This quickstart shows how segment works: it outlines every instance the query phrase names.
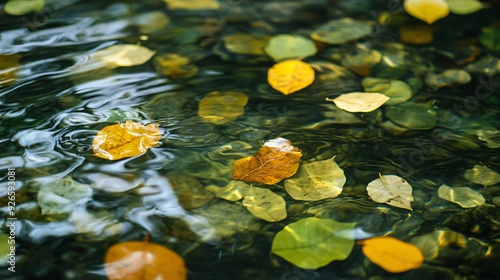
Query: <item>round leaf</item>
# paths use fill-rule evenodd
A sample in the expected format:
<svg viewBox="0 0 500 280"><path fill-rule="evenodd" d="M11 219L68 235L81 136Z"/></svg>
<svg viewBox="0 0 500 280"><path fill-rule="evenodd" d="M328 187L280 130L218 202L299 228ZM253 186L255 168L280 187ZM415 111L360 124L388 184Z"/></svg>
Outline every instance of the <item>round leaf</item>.
<svg viewBox="0 0 500 280"><path fill-rule="evenodd" d="M215 10L219 9L219 3L215 0L163 0L167 5L169 10L194 10L192 11L201 10Z"/></svg>
<svg viewBox="0 0 500 280"><path fill-rule="evenodd" d="M391 273L398 273L417 268L423 263L424 257L419 248L412 244L404 242L392 237L375 237L359 242L363 245L362 250L365 256L371 261Z"/></svg>
<svg viewBox="0 0 500 280"><path fill-rule="evenodd" d="M464 174L464 178L474 183L483 185L485 186L494 185L500 182L500 174L497 172L485 166L479 165L475 165L472 169L466 170Z"/></svg>
<svg viewBox="0 0 500 280"><path fill-rule="evenodd" d="M211 92L202 99L199 104L198 115L208 122L219 125L225 124L236 119L244 114L244 108L248 101L248 97L244 94L239 92Z"/></svg>
<svg viewBox="0 0 500 280"><path fill-rule="evenodd" d="M423 129L430 129L436 126L437 122L437 112L430 106L426 104L417 103L413 102L403 102L397 104L393 106L386 107L385 111L388 118L395 123L399 125L407 128L416 130Z"/></svg>
<svg viewBox="0 0 500 280"><path fill-rule="evenodd" d="M184 261L178 254L165 247L158 244L134 241L115 244L107 250L105 258L105 269L107 277L111 280L116 279L124 280L147 279L158 279L181 280L187 279L187 273Z"/></svg>
<svg viewBox="0 0 500 280"><path fill-rule="evenodd" d="M411 15L426 22L426 23L431 24L436 21L447 16L449 13L449 6L445 0L405 0L404 5L405 10Z"/></svg>
<svg viewBox="0 0 500 280"><path fill-rule="evenodd" d="M308 217L287 225L284 229L277 233L273 240L272 247L272 253L276 254L298 267L305 269L316 269L324 266L335 260L345 260L350 254L354 245L354 229L355 223L342 223L329 219L323 219L312 217Z"/></svg>
<svg viewBox="0 0 500 280"><path fill-rule="evenodd" d="M90 57L96 61L101 62L107 65L112 68L121 67L126 67L139 65L143 64L149 60L155 53L155 52L148 49L144 47L136 45L124 44L122 45L116 45L103 49L91 54Z"/></svg>
<svg viewBox="0 0 500 280"><path fill-rule="evenodd" d="M341 19L333 20L319 27L311 34L311 38L314 40L330 44L343 44L353 40L361 38L368 35L372 33L372 27L366 23L362 21L356 20L349 18L343 18Z"/></svg>
<svg viewBox="0 0 500 280"><path fill-rule="evenodd" d="M108 126L99 131L93 141L92 148L95 156L106 159L113 160L140 155L146 152L150 148L158 144L161 139L161 134L159 128L159 124L149 124L144 126L140 123L127 120L125 123Z"/></svg>
<svg viewBox="0 0 500 280"><path fill-rule="evenodd" d="M379 93L370 93L355 92L351 93L343 94L333 99L326 98L327 101L333 101L337 107L346 111L351 112L369 112L373 111L377 109L390 99L390 98L383 94Z"/></svg>
<svg viewBox="0 0 500 280"><path fill-rule="evenodd" d="M267 44L264 49L267 54L276 61L281 61L287 59L297 59L307 57L316 54L317 50L315 45L313 41L309 39L305 38L301 36L297 36L282 34L283 35L278 35L269 40Z"/></svg>
<svg viewBox="0 0 500 280"><path fill-rule="evenodd" d="M394 175L380 175L379 176L381 177L373 181L368 184L367 189L368 194L373 201L381 203L386 203L390 205L405 209L412 210L411 203L414 199L412 195L412 187L405 180L398 176Z"/></svg>
<svg viewBox="0 0 500 280"><path fill-rule="evenodd" d="M281 92L286 95L293 93L302 89L310 85L314 81L315 77L314 71L310 65L306 63L299 60L287 60L276 64L268 70L268 81L271 86L275 89Z"/></svg>
<svg viewBox="0 0 500 280"><path fill-rule="evenodd" d="M343 186L346 182L346 178L343 171L333 159L328 159L326 160L313 162L302 165L299 169L296 175L292 178L285 180L285 187L287 192L296 200L313 201L324 199L337 197L342 191Z"/></svg>
<svg viewBox="0 0 500 280"><path fill-rule="evenodd" d="M439 187L438 191L438 195L440 198L457 204L464 208L476 207L484 204L485 200L483 196L478 192L470 188L466 187L455 187L453 188L443 184Z"/></svg>
<svg viewBox="0 0 500 280"><path fill-rule="evenodd" d="M286 204L284 198L276 194L269 189L259 188L254 187L247 193L242 202L243 206L251 213L255 216L262 219L270 222L274 222L282 220L287 217Z"/></svg>
<svg viewBox="0 0 500 280"><path fill-rule="evenodd" d="M478 11L483 8L483 3L477 0L446 0L452 13L463 15L473 13Z"/></svg>
<svg viewBox="0 0 500 280"><path fill-rule="evenodd" d="M26 14L33 12L37 12L42 10L45 4L45 0L11 0L6 3L4 7L4 11L8 14L16 16L18 16Z"/></svg>

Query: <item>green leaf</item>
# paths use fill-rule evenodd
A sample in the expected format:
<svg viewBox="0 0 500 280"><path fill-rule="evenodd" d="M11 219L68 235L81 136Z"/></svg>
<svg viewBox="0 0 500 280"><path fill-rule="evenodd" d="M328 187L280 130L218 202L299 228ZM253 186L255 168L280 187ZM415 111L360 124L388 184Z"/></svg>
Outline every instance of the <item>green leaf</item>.
<svg viewBox="0 0 500 280"><path fill-rule="evenodd" d="M273 240L272 247L272 253L276 254L298 267L305 269L316 269L324 266L335 260L345 260L350 254L354 245L354 229L355 223L342 223L329 219L323 219L312 217L304 218L288 225L284 229L277 233Z"/></svg>
<svg viewBox="0 0 500 280"><path fill-rule="evenodd" d="M309 39L305 38L301 36L297 36L282 34L283 35L278 35L269 40L264 49L267 54L277 62L288 59L298 59L310 56L316 54L317 49L313 41Z"/></svg>
<svg viewBox="0 0 500 280"><path fill-rule="evenodd" d="M259 218L270 222L274 222L282 220L287 217L286 206L285 201L283 197L277 194L266 188L262 188L252 187L243 199L242 204L247 210L255 216Z"/></svg>
<svg viewBox="0 0 500 280"><path fill-rule="evenodd" d="M89 201L92 195L92 188L88 185L74 181L69 175L68 177L54 181L44 185L41 187L37 197L38 202L43 214L58 214L69 213L73 211L78 207L83 205L88 201Z"/></svg>
<svg viewBox="0 0 500 280"><path fill-rule="evenodd" d="M0 236L0 267L5 266L8 264L6 263L9 259L8 253L9 254L10 252L10 248L11 246L15 247L15 244L9 244L9 235L1 233Z"/></svg>
<svg viewBox="0 0 500 280"><path fill-rule="evenodd" d="M314 40L330 44L343 44L353 40L361 38L366 36L372 33L372 27L363 21L355 20L348 18L343 18L341 19L333 20L319 27L311 34L311 38Z"/></svg>
<svg viewBox="0 0 500 280"><path fill-rule="evenodd" d="M480 1L476 0L446 0L446 3L447 2L451 12L456 14L463 15L464 15L476 12L479 10L483 8L483 4Z"/></svg>
<svg viewBox="0 0 500 280"><path fill-rule="evenodd" d="M24 15L33 12L37 12L41 10L42 10L45 5L45 0L11 0L6 3L4 7L4 11L8 14L16 16Z"/></svg>
<svg viewBox="0 0 500 280"><path fill-rule="evenodd" d="M500 51L500 28L492 27L485 27L481 29L483 30L479 36L479 40L484 46L493 51Z"/></svg>
<svg viewBox="0 0 500 280"><path fill-rule="evenodd" d="M376 92L384 94L390 98L384 105L392 105L404 102L408 100L412 97L412 90L410 86L406 83L402 81L371 77L367 77L362 80L362 85L366 93L367 92Z"/></svg>
<svg viewBox="0 0 500 280"><path fill-rule="evenodd" d="M424 129L430 129L434 127L437 123L437 112L430 106L426 104L417 103L413 102L402 102L404 103L399 103L393 106L386 107L386 115L390 120L399 125L407 128L415 130Z"/></svg>

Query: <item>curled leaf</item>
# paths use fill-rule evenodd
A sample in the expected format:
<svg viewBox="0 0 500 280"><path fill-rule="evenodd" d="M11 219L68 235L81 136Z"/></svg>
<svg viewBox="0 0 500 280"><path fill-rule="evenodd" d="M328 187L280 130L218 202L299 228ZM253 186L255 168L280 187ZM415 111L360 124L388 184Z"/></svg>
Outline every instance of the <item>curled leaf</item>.
<svg viewBox="0 0 500 280"><path fill-rule="evenodd" d="M333 101L337 107L346 111L351 112L369 112L373 111L377 109L385 103L390 98L383 94L379 93L370 93L355 92L351 93L343 94L333 99L326 98L327 101Z"/></svg>
<svg viewBox="0 0 500 280"><path fill-rule="evenodd" d="M368 184L367 189L368 194L373 201L381 203L386 203L390 205L405 209L412 210L411 203L414 199L412 195L412 188L410 184L405 180L398 176L394 175L378 175L381 177L373 181Z"/></svg>
<svg viewBox="0 0 500 280"><path fill-rule="evenodd" d="M108 126L99 131L93 141L92 148L95 156L106 159L113 160L140 155L146 152L150 148L158 144L161 139L161 134L159 128L159 124L149 124L145 126L140 123L127 120L125 123L117 124Z"/></svg>
<svg viewBox="0 0 500 280"><path fill-rule="evenodd" d="M445 0L405 0L404 5L405 10L411 15L426 22L426 23L431 24L436 21L447 16L449 13L449 6Z"/></svg>
<svg viewBox="0 0 500 280"><path fill-rule="evenodd" d="M275 89L281 92L286 95L293 93L302 89L308 86L313 82L315 78L315 74L313 68L308 64L299 60L287 60L278 63L268 70L268 81L271 86Z"/></svg>
<svg viewBox="0 0 500 280"><path fill-rule="evenodd" d="M187 280L187 272L184 261L178 254L171 250L158 244L134 241L115 244L107 250L105 258L105 269L107 277L111 280L126 279L158 279L183 280Z"/></svg>
<svg viewBox="0 0 500 280"><path fill-rule="evenodd" d="M358 242L363 245L362 250L364 254L369 260L378 265L387 271L393 273L398 273L417 268L424 262L424 256L419 248L412 244L404 242L392 237L385 236L383 237L375 237Z"/></svg>
<svg viewBox="0 0 500 280"><path fill-rule="evenodd" d="M281 196L276 194L269 189L259 188L254 187L248 192L244 198L242 203L245 208L251 213L255 216L262 219L270 222L274 222L282 220L287 217L286 206L285 200Z"/></svg>
<svg viewBox="0 0 500 280"><path fill-rule="evenodd" d="M275 184L286 178L293 176L296 172L298 168L302 154L300 149L293 146L289 140L282 138L276 138L265 143L256 155L236 160L233 165L233 169L232 178L235 180L241 180L247 182L257 182L270 185Z"/></svg>

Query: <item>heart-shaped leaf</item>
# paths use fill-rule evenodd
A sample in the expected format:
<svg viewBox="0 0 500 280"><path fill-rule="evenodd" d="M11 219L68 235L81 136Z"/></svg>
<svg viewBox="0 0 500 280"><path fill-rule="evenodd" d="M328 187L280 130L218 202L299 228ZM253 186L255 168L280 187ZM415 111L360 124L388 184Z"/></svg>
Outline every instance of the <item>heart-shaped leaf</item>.
<svg viewBox="0 0 500 280"><path fill-rule="evenodd" d="M426 22L426 23L431 24L436 21L447 16L449 13L449 6L445 0L405 0L404 5L405 10L411 15Z"/></svg>
<svg viewBox="0 0 500 280"><path fill-rule="evenodd" d="M383 94L379 93L372 93L354 92L352 93L342 94L335 98L334 99L326 98L327 101L333 101L337 107L346 111L351 112L369 112L373 111L377 109L390 99L390 98Z"/></svg>
<svg viewBox="0 0 500 280"><path fill-rule="evenodd" d="M382 203L386 203L390 205L405 209L412 210L411 203L414 199L412 195L412 188L410 184L405 180L398 176L394 175L378 175L381 177L373 181L368 184L367 189L368 194L373 201Z"/></svg>
<svg viewBox="0 0 500 280"><path fill-rule="evenodd" d="M268 70L268 81L271 86L275 89L281 92L286 95L293 93L302 89L308 86L313 82L315 78L315 74L313 68L308 64L299 60L287 60L278 63Z"/></svg>

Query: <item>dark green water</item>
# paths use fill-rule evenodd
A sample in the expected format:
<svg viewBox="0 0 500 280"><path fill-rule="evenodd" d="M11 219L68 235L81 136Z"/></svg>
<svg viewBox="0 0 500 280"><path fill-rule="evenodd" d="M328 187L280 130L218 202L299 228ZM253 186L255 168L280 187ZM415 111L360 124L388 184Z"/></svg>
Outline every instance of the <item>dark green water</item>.
<svg viewBox="0 0 500 280"><path fill-rule="evenodd" d="M16 272L8 272L8 264L0 267L0 279L106 279L103 265L106 249L119 242L142 240L150 232L150 241L171 248L184 258L190 279L495 279L499 273L500 187L498 183L486 186L466 180L463 173L481 164L499 173L500 85L498 54L487 49L476 40L481 30L498 18L498 9L485 9L470 15L451 15L437 23L433 42L420 46L401 44L398 33L400 25L422 23L401 11L402 3L397 1L221 1L218 11L189 11L169 10L161 0L129 1L97 1L55 0L47 2L42 11L21 16L0 15L0 55L21 55L14 82L0 86L0 166L2 170L0 206L4 234L9 234L8 221L7 170L15 167L16 197ZM267 70L275 63L266 56L235 54L224 48L224 38L230 34L245 33L262 35L293 34L308 37L320 25L341 16L370 21L376 32L359 40L339 45L317 44L319 53L303 60L311 63L326 62L341 65L353 50L377 50L388 58L371 69L370 76L405 81L412 89L411 103L427 105L436 114L436 123L425 129L395 128L386 107L367 113L344 114L324 99L348 92L363 92L362 76L344 68L347 75L334 79L319 75L313 85L286 97L267 84ZM215 198L200 208L186 210L179 206L176 195L170 185L172 171L182 172L185 184L225 186L230 179L233 161L256 153L264 141L283 136L303 151L302 164L334 157L348 179L340 197L313 202L296 201L287 194L281 182L269 188L286 199L288 218L272 223L250 217L240 203ZM358 230L374 236L389 235L410 242L414 237L425 236L427 242L441 241L438 257L427 259L420 268L403 273L391 274L367 260L357 244L346 261L335 261L315 271L301 270L270 252L274 235L288 224L310 215L355 224ZM92 140L100 129L127 119L148 123L160 123L162 142L143 155L115 161L108 161L92 156ZM189 78L177 79L160 74L154 58L139 66L106 69L89 67L90 53L118 44L139 44L156 52L156 57L170 52L187 56L198 69L197 74ZM92 185L92 198L75 209L73 215L43 215L38 202L40 186L70 175L77 182ZM240 91L250 97L243 116L223 125L210 124L198 116L198 103L211 91ZM379 173L400 175L412 185L415 200L410 211L374 202L367 196L366 187ZM471 188L485 197L485 203L478 207L464 208L438 197L437 190L442 184ZM448 69L466 69L472 78L469 83L435 89L425 83L426 75ZM169 17L169 24L151 32L142 32L136 16L157 10ZM376 24L377 15L385 11L391 19L391 24ZM438 231L446 231L439 240L428 236ZM206 212L223 218L208 221ZM230 233L221 233L221 229L228 228Z"/></svg>

